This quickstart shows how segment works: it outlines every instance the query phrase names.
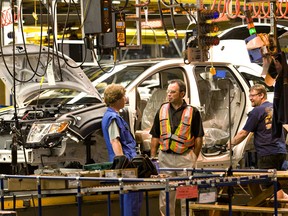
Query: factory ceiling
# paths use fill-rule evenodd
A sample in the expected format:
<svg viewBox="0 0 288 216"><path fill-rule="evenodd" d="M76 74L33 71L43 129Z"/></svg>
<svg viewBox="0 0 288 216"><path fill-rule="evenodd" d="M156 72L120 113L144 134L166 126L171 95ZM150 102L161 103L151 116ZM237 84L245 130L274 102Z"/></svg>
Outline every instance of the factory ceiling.
<svg viewBox="0 0 288 216"><path fill-rule="evenodd" d="M49 16L49 20L47 14L47 8L52 8L54 5L48 3L40 5L40 1L30 0L22 0L22 9L23 13L24 27L28 29L25 31L35 31L35 27L40 27L41 24L45 27L49 26L52 27L52 23L55 17ZM76 31L81 32L80 28L81 24L80 18L81 10L80 3L74 3L78 1L72 1L69 8L69 0L65 1L53 1L58 3L56 8L55 6L54 14L57 14L57 19L58 33L70 31ZM183 10L179 5L172 8L167 5L166 6L162 4L163 21L167 29L173 31L172 18L174 19L175 25L178 31L185 30L191 28L191 22L192 18L188 16L186 11ZM159 11L158 1L153 0L143 3L139 3L144 7L140 7L141 17L142 21L148 21L150 26L150 21L161 21ZM138 7L135 7L135 1L129 1L127 5L123 11L127 17L135 15L135 9ZM196 2L186 0L182 0L181 3L186 6L189 4L190 7L196 9ZM229 27L233 25L241 24L241 19L237 19L232 22L224 24L224 28ZM136 29L136 23L127 21L127 29ZM120 5L113 5L114 10L122 9L125 3L123 0ZM163 27L151 26L155 30L163 30ZM173 11L173 18L171 15L171 11ZM52 10L50 9L50 15ZM143 6L144 4L148 5Z"/></svg>
<svg viewBox="0 0 288 216"><path fill-rule="evenodd" d="M44 27L44 31L48 31L48 25L50 30L56 32L52 22L57 22L57 34L62 35L65 33L65 37L72 32L76 32L82 38L81 34L83 31L81 20L81 11L80 0L63 0L59 1L53 0L22 0L21 6L18 8L21 8L23 16L23 27L26 32L30 33L39 31L40 27ZM146 2L124 1L123 0L118 2L118 4L113 4L113 9L116 10L123 9L126 3L126 7L123 11L127 17L135 15L135 9L140 8L141 19L143 22L148 21L149 25L148 30L142 29L143 34L150 29L150 33L147 33L146 38L151 37L151 28L153 31L152 37L155 37L155 33L162 37L162 40L168 40L164 36L163 27L150 26L150 21L157 21L161 20L159 5L160 4L163 16L162 23L164 23L167 29L174 38L173 31L176 28L179 32L184 31L193 27L193 18L186 12L189 11L193 14L192 10L198 8L196 0L193 1L185 0L178 1L172 0L173 4L172 5L162 0L147 0ZM245 23L245 19L237 18L235 19L226 19L226 22L220 22L220 31L237 25ZM131 22L127 21L126 23L127 35L129 36L129 31L134 29L135 31L136 26L135 22ZM203 0L203 3L207 8L211 8L212 1ZM278 22L287 26L285 18L282 20ZM179 37L183 37L182 33ZM172 24L174 21L174 28ZM142 7L136 7L137 5ZM47 15L49 10L49 16Z"/></svg>

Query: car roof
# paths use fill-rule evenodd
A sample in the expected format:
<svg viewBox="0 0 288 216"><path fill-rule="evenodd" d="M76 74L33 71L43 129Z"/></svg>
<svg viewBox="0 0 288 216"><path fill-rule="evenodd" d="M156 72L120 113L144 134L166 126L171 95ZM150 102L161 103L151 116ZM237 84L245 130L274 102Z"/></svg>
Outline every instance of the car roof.
<svg viewBox="0 0 288 216"><path fill-rule="evenodd" d="M250 35L246 25L241 25L231 28L228 29L219 34L218 37L222 40L232 39L243 40L249 37ZM267 33L267 35L270 31L271 25L267 23L254 23L255 28L257 33ZM288 31L288 28L284 26L280 25L277 25L277 35L278 37Z"/></svg>

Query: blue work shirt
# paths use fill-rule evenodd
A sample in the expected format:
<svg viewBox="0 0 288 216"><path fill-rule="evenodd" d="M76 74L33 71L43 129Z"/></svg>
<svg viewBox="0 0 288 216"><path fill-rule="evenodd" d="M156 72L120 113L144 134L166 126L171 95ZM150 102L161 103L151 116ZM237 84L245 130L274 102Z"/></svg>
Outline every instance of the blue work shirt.
<svg viewBox="0 0 288 216"><path fill-rule="evenodd" d="M249 132L254 132L254 144L256 152L259 156L263 156L279 154L286 154L286 147L285 140L283 135L279 138L272 138L272 126L273 108L273 104L267 101L256 107L248 114L247 121L243 129Z"/></svg>
<svg viewBox="0 0 288 216"><path fill-rule="evenodd" d="M112 120L115 120L117 125L119 128L120 136L120 140L123 152L124 155L130 160L137 155L136 150L136 142L132 134L129 129L129 127L126 121L113 109L109 107L108 108L103 117L102 124L102 129L104 137L108 151L109 157L109 161L113 161L115 154L113 150L112 145L110 141L110 137L108 131L109 125L111 124Z"/></svg>

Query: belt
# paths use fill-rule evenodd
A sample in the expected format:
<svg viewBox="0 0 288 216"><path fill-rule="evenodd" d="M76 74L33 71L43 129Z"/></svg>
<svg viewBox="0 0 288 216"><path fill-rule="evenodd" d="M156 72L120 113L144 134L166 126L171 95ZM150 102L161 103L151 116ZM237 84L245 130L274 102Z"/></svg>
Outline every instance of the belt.
<svg viewBox="0 0 288 216"><path fill-rule="evenodd" d="M166 150L168 151L161 151L169 154L174 154L181 155L183 153L177 153L173 151L170 149Z"/></svg>
<svg viewBox="0 0 288 216"><path fill-rule="evenodd" d="M169 149L165 151L161 151L169 154L171 154L181 155L192 149L194 147L189 147L185 152L181 153L177 153L170 149Z"/></svg>

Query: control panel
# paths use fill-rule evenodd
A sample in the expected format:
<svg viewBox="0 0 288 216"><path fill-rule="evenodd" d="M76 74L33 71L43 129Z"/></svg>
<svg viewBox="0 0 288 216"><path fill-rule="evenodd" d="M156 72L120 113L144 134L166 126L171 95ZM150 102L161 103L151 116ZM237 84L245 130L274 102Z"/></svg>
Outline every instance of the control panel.
<svg viewBox="0 0 288 216"><path fill-rule="evenodd" d="M83 7L84 27L84 33L87 35L92 35L102 33L107 33L112 31L112 23L111 4L111 0L83 0Z"/></svg>
<svg viewBox="0 0 288 216"><path fill-rule="evenodd" d="M116 46L119 47L125 47L126 45L126 27L125 18L125 14L121 13L115 13L114 17L112 18L115 18L115 22L116 36Z"/></svg>
<svg viewBox="0 0 288 216"><path fill-rule="evenodd" d="M111 0L99 0L104 2L101 3L103 3L102 8L103 8L102 11L102 33L106 33L112 31L112 24L111 7Z"/></svg>

